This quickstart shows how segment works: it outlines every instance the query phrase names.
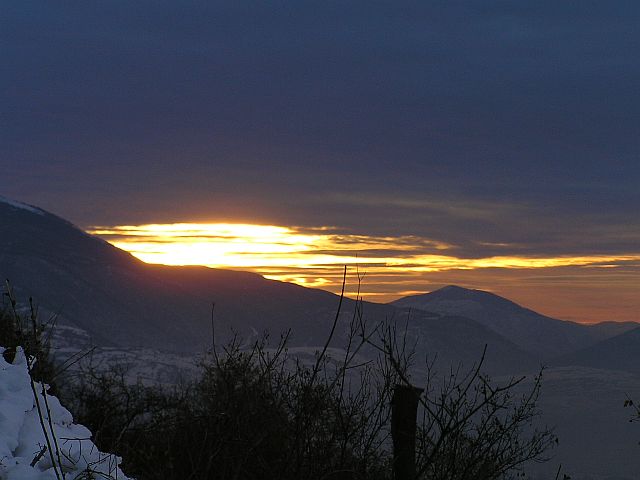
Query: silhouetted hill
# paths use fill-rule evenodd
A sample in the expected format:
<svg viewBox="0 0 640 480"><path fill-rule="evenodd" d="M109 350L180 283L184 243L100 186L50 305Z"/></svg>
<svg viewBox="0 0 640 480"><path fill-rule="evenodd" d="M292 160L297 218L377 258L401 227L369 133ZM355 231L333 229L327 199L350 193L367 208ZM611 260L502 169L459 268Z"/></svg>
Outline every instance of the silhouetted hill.
<svg viewBox="0 0 640 480"><path fill-rule="evenodd" d="M538 313L497 295L485 291L468 289L456 286L448 286L430 293L405 297L391 303L396 306L409 307L442 314L463 316L475 320L510 340L522 348L545 359L578 350L610 336L618 334L621 329L633 328L634 324L627 322L622 325L611 325L612 322L587 326L573 322L555 319Z"/></svg>
<svg viewBox="0 0 640 480"><path fill-rule="evenodd" d="M628 371L629 372L640 373L640 327L634 329L572 353L558 357L551 362L555 366L564 366L568 365L589 367L602 369Z"/></svg>
<svg viewBox="0 0 640 480"><path fill-rule="evenodd" d="M292 345L316 347L324 343L337 308L339 297L329 292L266 279L253 273L198 267L175 267L147 264L101 240L85 233L68 222L43 210L5 200L0 202L0 276L10 279L21 297L32 296L44 310L61 313L61 323L82 329L99 345L123 347L147 347L186 352L199 351L211 345L210 307L214 300L216 331L219 339L234 331L246 339L255 338L267 329L274 338L289 328L293 330ZM410 341L416 343L417 359L422 362L426 354L437 354L441 365L462 362L467 365L477 361L485 344L490 345L486 368L494 372L519 371L535 367L532 358L509 340L471 319L415 311L407 320L407 310L392 306L364 302L364 315L370 323L392 318L408 326ZM336 342L343 340L355 303L346 298Z"/></svg>
<svg viewBox="0 0 640 480"><path fill-rule="evenodd" d="M618 322L614 321L606 321L593 324L587 324L584 326L588 327L594 339L601 341L624 333L637 328L640 327L640 323L629 321L622 321Z"/></svg>
<svg viewBox="0 0 640 480"><path fill-rule="evenodd" d="M201 346L210 338L210 304L216 300L220 322L227 320L243 335L248 324L258 329L276 323L282 316L276 314L278 303L289 297L292 313L303 315L307 309L316 311L323 305L329 309L338 304L330 293L267 280L256 274L199 267L167 267L147 265L126 252L116 248L100 239L89 235L62 219L39 209L21 208L15 203L0 202L0 274L11 281L21 294L33 296L40 305L48 310L61 313L64 320L87 331L101 344L126 346L141 345L180 350Z"/></svg>

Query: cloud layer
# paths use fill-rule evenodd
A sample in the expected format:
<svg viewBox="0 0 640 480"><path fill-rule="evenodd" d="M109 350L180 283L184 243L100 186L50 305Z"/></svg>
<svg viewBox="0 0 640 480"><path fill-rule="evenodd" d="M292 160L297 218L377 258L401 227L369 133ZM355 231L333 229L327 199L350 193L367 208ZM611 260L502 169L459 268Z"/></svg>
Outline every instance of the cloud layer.
<svg viewBox="0 0 640 480"><path fill-rule="evenodd" d="M332 225L340 233L370 237L420 238L454 246L453 257L465 259L501 257L544 258L599 256L619 258L637 252L640 241L640 106L639 85L640 3L631 1L511 2L500 0L407 2L216 2L143 0L57 4L23 1L4 6L0 24L0 59L5 67L0 78L0 191L5 195L47 208L83 226L189 222L222 222L303 226Z"/></svg>

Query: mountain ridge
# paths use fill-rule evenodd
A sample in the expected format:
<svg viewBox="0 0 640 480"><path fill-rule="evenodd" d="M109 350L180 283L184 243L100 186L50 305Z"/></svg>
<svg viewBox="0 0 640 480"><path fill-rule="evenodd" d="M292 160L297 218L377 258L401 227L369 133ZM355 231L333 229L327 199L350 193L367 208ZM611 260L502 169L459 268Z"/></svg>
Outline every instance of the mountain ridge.
<svg viewBox="0 0 640 480"><path fill-rule="evenodd" d="M603 339L619 334L621 330L633 328L633 323L623 326L607 323L586 325L575 322L548 317L490 292L477 289L466 289L452 284L432 292L404 297L390 303L395 306L409 307L443 314L464 316L475 320L495 331L530 353L541 355L546 360L592 345Z"/></svg>
<svg viewBox="0 0 640 480"><path fill-rule="evenodd" d="M61 311L60 322L87 332L95 343L107 347L141 347L180 352L201 351L211 346L211 306L214 301L216 338L229 338L235 330L244 339L254 339L267 330L276 337L282 332L293 329L291 340L294 346L323 346L336 313L339 297L333 293L268 279L254 273L194 266L182 267L147 264L103 241L87 234L67 221L40 209L36 212L0 202L0 276L10 279L23 299L30 295L47 312ZM420 358L437 352L442 361L472 363L478 359L485 344L489 342L491 354L486 365L492 371L505 373L519 365L519 370L533 368L536 360L504 337L470 319L453 316L421 313L410 315L406 322ZM389 305L362 302L366 318L373 324L390 319L404 323L406 310ZM357 302L345 297L340 318L340 329L334 341L343 341Z"/></svg>

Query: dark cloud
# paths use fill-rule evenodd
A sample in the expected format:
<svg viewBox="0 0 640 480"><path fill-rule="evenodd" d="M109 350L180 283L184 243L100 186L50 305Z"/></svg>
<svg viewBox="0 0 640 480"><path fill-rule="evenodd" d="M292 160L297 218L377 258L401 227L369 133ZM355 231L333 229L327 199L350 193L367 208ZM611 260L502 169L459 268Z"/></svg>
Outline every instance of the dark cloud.
<svg viewBox="0 0 640 480"><path fill-rule="evenodd" d="M636 2L521 2L487 0L460 2L78 2L52 3L23 1L3 6L1 24L0 188L4 194L41 205L84 225L207 219L236 219L308 226L331 225L362 233L424 236L459 246L463 255L508 251L552 253L636 251L640 232L639 160L640 106L639 85L640 5Z"/></svg>

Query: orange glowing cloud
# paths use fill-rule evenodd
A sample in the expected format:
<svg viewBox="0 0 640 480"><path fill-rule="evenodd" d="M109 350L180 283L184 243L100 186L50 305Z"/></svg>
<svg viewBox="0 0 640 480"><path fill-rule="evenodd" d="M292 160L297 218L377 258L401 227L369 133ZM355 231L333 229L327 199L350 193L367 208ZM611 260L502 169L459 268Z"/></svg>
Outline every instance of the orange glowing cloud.
<svg viewBox="0 0 640 480"><path fill-rule="evenodd" d="M414 236L387 237L341 234L328 227L305 229L281 226L225 223L179 223L129 226L97 227L90 229L89 233L103 237L119 248L126 250L145 262L170 265L202 265L213 267L251 270L269 278L292 282L307 286L332 288L338 284L342 265L357 266L378 281L397 283L397 295L408 291L405 279L430 273L487 269L548 269L562 267L599 267L614 268L622 262L640 261L640 254L572 256L542 257L538 256L494 256L482 258L462 258L453 254L456 248L445 243Z"/></svg>
<svg viewBox="0 0 640 480"><path fill-rule="evenodd" d="M366 274L359 293L367 300L386 302L405 295L421 293L449 283L491 290L549 315L580 321L619 320L639 320L640 253L546 256L524 255L503 255L468 258L457 255L460 249L453 245L417 236L375 236L344 234L331 227L303 228L267 225L224 223L180 223L90 228L89 233L97 235L146 262L170 265L195 265L251 271L272 279L338 292L341 288L343 266L347 265L351 274L346 290L351 296L358 291L358 275ZM514 250L507 244L502 244L504 251Z"/></svg>

